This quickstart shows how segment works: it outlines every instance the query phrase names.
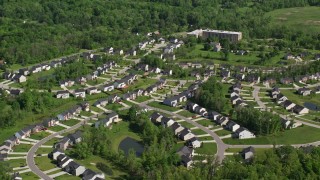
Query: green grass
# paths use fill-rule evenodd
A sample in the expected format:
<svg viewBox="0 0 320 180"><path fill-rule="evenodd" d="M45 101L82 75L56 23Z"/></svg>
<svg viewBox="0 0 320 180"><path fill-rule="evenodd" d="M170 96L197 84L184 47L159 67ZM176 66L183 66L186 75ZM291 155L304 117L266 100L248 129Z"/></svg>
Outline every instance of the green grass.
<svg viewBox="0 0 320 180"><path fill-rule="evenodd" d="M180 122L178 123L187 128L190 128L195 127L193 125L185 121Z"/></svg>
<svg viewBox="0 0 320 180"><path fill-rule="evenodd" d="M90 112L86 111L82 111L81 110L80 115L87 116L89 116L94 115Z"/></svg>
<svg viewBox="0 0 320 180"><path fill-rule="evenodd" d="M145 89L151 85L157 82L158 81L154 79L144 78L140 78L127 88L128 91L132 91L136 89Z"/></svg>
<svg viewBox="0 0 320 180"><path fill-rule="evenodd" d="M117 103L112 103L114 104L109 104L105 107L106 109L115 111L116 110L123 107L122 105Z"/></svg>
<svg viewBox="0 0 320 180"><path fill-rule="evenodd" d="M32 172L25 172L27 173L23 173L19 175L21 176L23 180L32 180L39 179L39 177Z"/></svg>
<svg viewBox="0 0 320 180"><path fill-rule="evenodd" d="M319 129L312 127L304 125L304 126L278 133L277 135L262 136L252 139L242 139L244 140L228 138L222 140L227 144L272 144L282 144L286 145L293 144L310 143L312 142L319 141L320 139L320 133Z"/></svg>
<svg viewBox="0 0 320 180"><path fill-rule="evenodd" d="M91 105L90 109L98 113L100 113L104 111L96 107L92 106Z"/></svg>
<svg viewBox="0 0 320 180"><path fill-rule="evenodd" d="M195 115L197 115L186 110L183 110L183 111L176 113L185 117L191 117Z"/></svg>
<svg viewBox="0 0 320 180"><path fill-rule="evenodd" d="M98 78L95 80L91 80L86 82L86 84L93 86L101 84L105 82L107 80Z"/></svg>
<svg viewBox="0 0 320 180"><path fill-rule="evenodd" d="M57 180L78 180L82 179L79 177L67 174L64 174L64 175L56 177L56 178L53 179Z"/></svg>
<svg viewBox="0 0 320 180"><path fill-rule="evenodd" d="M137 97L134 101L139 102L140 103L151 99L151 97L147 96L141 96Z"/></svg>
<svg viewBox="0 0 320 180"><path fill-rule="evenodd" d="M63 121L61 123L68 126L73 126L79 123L81 121L72 119L71 120Z"/></svg>
<svg viewBox="0 0 320 180"><path fill-rule="evenodd" d="M96 172L102 172L96 166L97 163L102 163L107 165L111 168L113 172L113 176L107 176L106 174L107 179L115 179L125 175L127 174L120 169L115 166L114 166L108 161L100 157L96 156L92 156L88 158L87 158L84 160L75 160L75 161L84 166Z"/></svg>
<svg viewBox="0 0 320 180"><path fill-rule="evenodd" d="M311 7L300 7L292 8L280 9L272 11L266 14L266 16L270 16L271 18L271 23L277 25L286 25L291 28L304 31L310 33L318 33L320 30L320 7L317 7L313 6Z"/></svg>
<svg viewBox="0 0 320 180"><path fill-rule="evenodd" d="M35 154L37 155L38 154L48 154L53 151L53 148L42 148L40 147Z"/></svg>
<svg viewBox="0 0 320 180"><path fill-rule="evenodd" d="M148 105L153 107L158 108L169 111L173 112L179 110L179 108L175 107L168 106L161 103L162 102L157 102L156 101L148 103Z"/></svg>
<svg viewBox="0 0 320 180"><path fill-rule="evenodd" d="M320 95L315 95L303 96L296 93L296 90L281 90L281 93L284 95L290 100L295 103L304 106L302 105L306 102L310 102L316 104L318 106L320 106Z"/></svg>
<svg viewBox="0 0 320 180"><path fill-rule="evenodd" d="M223 130L215 131L215 133L219 136L223 136L231 134L232 132L224 129Z"/></svg>
<svg viewBox="0 0 320 180"><path fill-rule="evenodd" d="M67 129L63 127L58 125L56 125L54 126L49 128L49 130L57 132Z"/></svg>
<svg viewBox="0 0 320 180"><path fill-rule="evenodd" d="M53 138L45 143L44 145L54 145L55 143L60 141L60 139L55 137L56 138Z"/></svg>
<svg viewBox="0 0 320 180"><path fill-rule="evenodd" d="M40 170L45 171L51 169L56 168L56 165L50 161L52 160L47 157L48 156L44 156L42 157L36 157L34 158L35 162L35 163L38 167Z"/></svg>
<svg viewBox="0 0 320 180"><path fill-rule="evenodd" d="M195 152L201 154L213 155L217 152L217 148L216 143L204 143L203 142L202 147L196 149Z"/></svg>
<svg viewBox="0 0 320 180"><path fill-rule="evenodd" d="M201 141L209 140L213 140L214 139L210 136L205 136L207 137L199 137L197 138Z"/></svg>
<svg viewBox="0 0 320 180"><path fill-rule="evenodd" d="M191 130L193 134L198 135L208 134L206 132L200 129L194 129L192 130Z"/></svg>
<svg viewBox="0 0 320 180"><path fill-rule="evenodd" d="M30 137L31 139L40 140L50 135L52 133L44 132L46 131L42 131L31 135Z"/></svg>
<svg viewBox="0 0 320 180"><path fill-rule="evenodd" d="M28 152L29 150L33 145L31 144L21 144L14 146L13 149L14 152Z"/></svg>
<svg viewBox="0 0 320 180"><path fill-rule="evenodd" d="M201 124L202 126L209 127L207 126L212 125L213 127L214 123L209 120L205 119L203 120L196 121L196 123Z"/></svg>
<svg viewBox="0 0 320 180"><path fill-rule="evenodd" d="M15 167L26 166L27 165L26 160L27 159L12 159L14 160L4 161L9 164L10 167L14 168Z"/></svg>

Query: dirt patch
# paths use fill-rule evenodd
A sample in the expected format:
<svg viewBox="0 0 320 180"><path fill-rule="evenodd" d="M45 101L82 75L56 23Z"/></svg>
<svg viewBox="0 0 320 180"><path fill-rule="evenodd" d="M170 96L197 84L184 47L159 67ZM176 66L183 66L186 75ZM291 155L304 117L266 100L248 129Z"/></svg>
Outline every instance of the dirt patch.
<svg viewBox="0 0 320 180"><path fill-rule="evenodd" d="M284 17L280 17L276 19L279 19L277 20L285 21L288 19Z"/></svg>
<svg viewBox="0 0 320 180"><path fill-rule="evenodd" d="M305 24L310 25L320 25L320 21L311 20L307 20L306 22L305 20Z"/></svg>

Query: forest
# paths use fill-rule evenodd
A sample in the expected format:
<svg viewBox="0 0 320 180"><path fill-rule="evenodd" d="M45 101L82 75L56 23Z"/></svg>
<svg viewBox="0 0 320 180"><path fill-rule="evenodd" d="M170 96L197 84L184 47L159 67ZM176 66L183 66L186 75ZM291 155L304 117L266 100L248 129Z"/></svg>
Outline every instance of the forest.
<svg viewBox="0 0 320 180"><path fill-rule="evenodd" d="M16 64L26 65L37 63L84 49L92 49L107 46L130 48L143 39L146 32L152 32L159 30L162 35L167 35L177 32L189 31L198 28L208 28L241 31L246 38L272 38L292 40L299 44L310 46L320 49L318 43L320 36L297 31L284 25L280 27L270 24L270 18L263 16L267 12L276 9L291 7L315 6L320 4L317 0L297 0L293 1L281 0L258 1L248 0L230 0L226 1L218 0L124 0L120 1L84 0L53 1L33 0L22 0L16 1L0 0L0 59L5 61L7 65Z"/></svg>

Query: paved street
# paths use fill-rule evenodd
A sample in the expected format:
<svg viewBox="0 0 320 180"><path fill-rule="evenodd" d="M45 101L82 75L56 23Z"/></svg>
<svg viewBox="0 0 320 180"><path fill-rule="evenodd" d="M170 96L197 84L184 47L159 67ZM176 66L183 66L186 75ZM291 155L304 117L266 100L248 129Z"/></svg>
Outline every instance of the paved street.
<svg viewBox="0 0 320 180"><path fill-rule="evenodd" d="M77 129L83 125L88 119L85 120L73 126L68 129L63 130L50 135L41 140L37 143L32 146L29 150L26 158L28 167L32 170L31 171L37 175L42 179L49 180L54 180L38 168L34 160L35 154L39 148L45 144L48 141L64 133L66 133ZM89 117L95 117L98 115L93 115ZM99 115L103 114L104 113L100 113Z"/></svg>

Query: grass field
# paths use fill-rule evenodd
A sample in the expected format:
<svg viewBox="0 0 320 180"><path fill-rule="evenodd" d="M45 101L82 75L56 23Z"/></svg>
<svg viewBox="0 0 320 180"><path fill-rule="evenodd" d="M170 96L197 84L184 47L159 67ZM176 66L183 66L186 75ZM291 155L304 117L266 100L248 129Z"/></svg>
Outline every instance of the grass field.
<svg viewBox="0 0 320 180"><path fill-rule="evenodd" d="M45 143L44 145L53 145L57 142L61 140L60 139L55 137L56 138L53 138Z"/></svg>
<svg viewBox="0 0 320 180"><path fill-rule="evenodd" d="M39 179L39 177L33 173L31 172L26 172L28 173L23 173L19 175L21 176L23 180L32 180Z"/></svg>
<svg viewBox="0 0 320 180"><path fill-rule="evenodd" d="M53 151L53 148L42 148L40 147L35 154L48 154Z"/></svg>
<svg viewBox="0 0 320 180"><path fill-rule="evenodd" d="M40 140L50 135L50 133L43 131L36 133L31 135L30 137L31 139Z"/></svg>
<svg viewBox="0 0 320 180"><path fill-rule="evenodd" d="M245 140L227 138L222 140L227 144L277 144L281 144L285 145L294 144L309 143L313 142L318 141L320 140L320 133L319 129L313 127L307 126L297 128L278 133L277 135L262 136L252 139L243 139Z"/></svg>
<svg viewBox="0 0 320 180"><path fill-rule="evenodd" d="M141 96L137 97L134 101L139 102L139 103L152 99L148 96Z"/></svg>
<svg viewBox="0 0 320 180"><path fill-rule="evenodd" d="M231 134L232 132L224 129L223 130L215 131L215 133L219 136L223 136Z"/></svg>
<svg viewBox="0 0 320 180"><path fill-rule="evenodd" d="M51 162L51 158L50 160L47 156L42 156L44 157L36 157L34 158L35 162L35 163L39 168L40 170L44 171L55 168L57 166Z"/></svg>
<svg viewBox="0 0 320 180"><path fill-rule="evenodd" d="M195 115L197 115L186 110L184 110L177 113L177 114L181 115L185 117L191 117Z"/></svg>
<svg viewBox="0 0 320 180"><path fill-rule="evenodd" d="M57 132L67 129L61 126L57 125L52 127L51 127L48 129L56 132Z"/></svg>
<svg viewBox="0 0 320 180"><path fill-rule="evenodd" d="M212 126L216 125L211 121L206 119L205 119L203 120L196 121L196 123L201 124L203 126L207 127L211 125Z"/></svg>
<svg viewBox="0 0 320 180"><path fill-rule="evenodd" d="M179 110L179 108L175 107L171 107L163 104L160 102L152 102L147 105L157 108L158 108L169 111L173 112Z"/></svg>
<svg viewBox="0 0 320 180"><path fill-rule="evenodd" d="M296 7L298 8L293 8L279 9L268 13L265 15L271 17L271 23L275 24L276 25L286 25L290 27L295 29L300 30L311 33L319 33L320 31L320 7Z"/></svg>
<svg viewBox="0 0 320 180"><path fill-rule="evenodd" d="M195 127L193 125L185 121L181 121L183 122L179 122L179 124L187 128L190 128Z"/></svg>
<svg viewBox="0 0 320 180"><path fill-rule="evenodd" d="M7 161L4 163L8 163L9 166L13 168L15 167L26 166L27 165L26 160L27 159L14 159L12 160Z"/></svg>
<svg viewBox="0 0 320 180"><path fill-rule="evenodd" d="M317 105L318 106L320 106L320 94L312 96L312 95L307 96L303 96L296 93L296 90L281 90L281 93L284 95L290 100L295 103L304 106L302 105L306 102L310 102Z"/></svg>
<svg viewBox="0 0 320 180"><path fill-rule="evenodd" d="M213 155L217 152L217 148L216 143L204 143L203 142L202 147L196 149L195 152L201 154Z"/></svg>
<svg viewBox="0 0 320 180"><path fill-rule="evenodd" d="M13 149L14 152L28 152L29 150L33 145L31 144L21 144L14 146Z"/></svg>
<svg viewBox="0 0 320 180"><path fill-rule="evenodd" d="M72 119L71 120L63 121L61 123L68 126L73 126L79 123L81 121Z"/></svg>
<svg viewBox="0 0 320 180"><path fill-rule="evenodd" d="M56 177L56 178L53 179L58 180L67 180L65 179L70 180L78 180L82 179L79 177L67 174L64 174L64 175Z"/></svg>
<svg viewBox="0 0 320 180"><path fill-rule="evenodd" d="M194 129L192 130L191 130L193 134L198 135L208 134L206 132L200 129Z"/></svg>

